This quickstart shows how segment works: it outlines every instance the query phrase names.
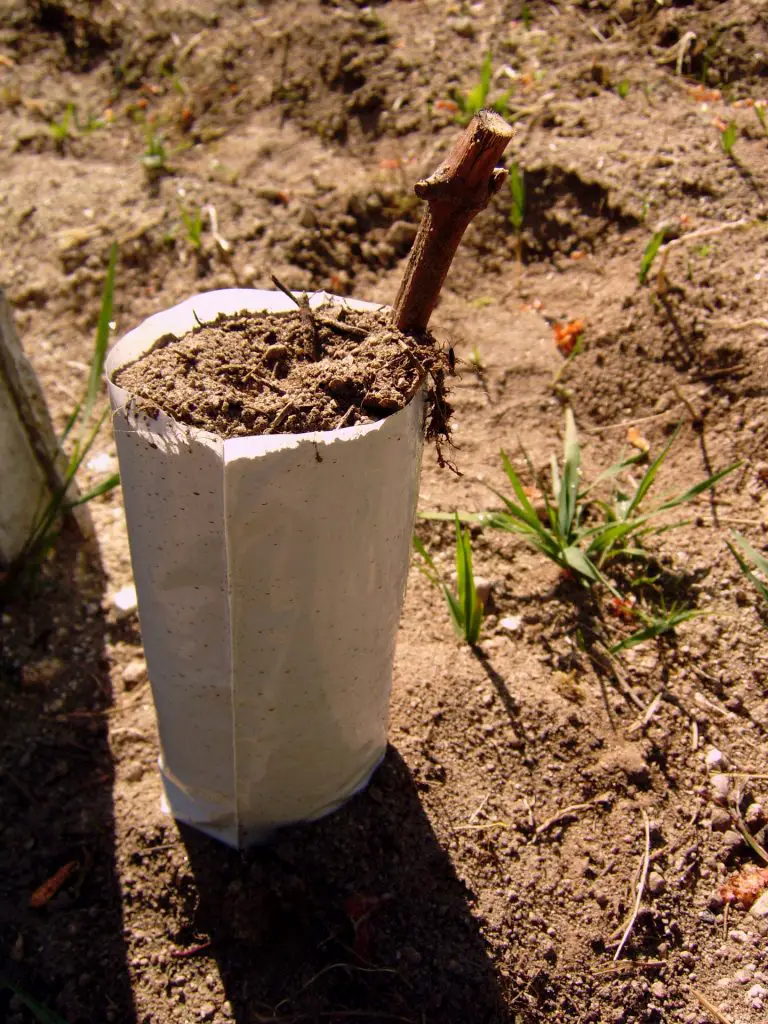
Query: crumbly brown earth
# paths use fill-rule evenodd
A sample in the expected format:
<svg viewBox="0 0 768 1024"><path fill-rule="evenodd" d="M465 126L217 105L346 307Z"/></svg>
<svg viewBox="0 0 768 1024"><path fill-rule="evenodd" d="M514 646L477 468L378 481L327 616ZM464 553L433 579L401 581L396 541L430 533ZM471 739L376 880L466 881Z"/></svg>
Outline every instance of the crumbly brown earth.
<svg viewBox="0 0 768 1024"><path fill-rule="evenodd" d="M360 312L329 304L312 310L308 305L296 312L277 315L250 313L219 317L179 339L170 334L159 340L144 357L118 371L114 380L150 408L160 409L184 424L204 428L224 438L277 432L294 433L329 430L377 420L405 407L423 383L434 397L436 387L442 393L445 359L431 335L407 336L393 328L387 312Z"/></svg>
<svg viewBox="0 0 768 1024"><path fill-rule="evenodd" d="M768 138L750 102L767 98L768 25L761 0L569 2L394 0L368 7L349 0L241 4L235 0L110 3L4 0L0 7L0 277L60 428L84 391L109 244L120 241L115 333L199 291L236 285L326 290L386 304L393 300L420 212L411 183L433 170L456 136L452 92L469 93L487 51L493 56L492 102L506 93L517 134L507 154L526 174L521 273L506 192L471 224L430 327L457 355L455 476L424 457L421 510L483 510L496 501L486 485L508 490L498 452L503 446L522 468L521 441L538 471L562 448L563 400L570 401L582 436L585 480L627 452L631 426L658 452L678 422L685 425L658 479L659 494L679 490L739 458L743 465L681 516L689 524L649 542L678 583L672 598L711 614L626 652L618 679L601 671L580 647L585 609L557 569L510 535L472 528L476 570L493 585L478 657L456 641L441 597L413 567L396 656L388 759L370 789L328 820L292 830L271 847L240 856L178 827L159 812L157 739L136 614L118 613L111 596L132 579L119 491L91 504L97 541L86 548L68 531L33 593L5 606L2 621L0 783L0 972L73 1024L291 1021L534 1024L558 1021L601 1024L763 1024L768 1013L767 921L719 897L724 878L761 859L735 829L733 789L744 786L739 813L768 802L768 652L765 609L725 546L735 528L764 553L768 539L768 288ZM453 563L453 525L421 521L418 532L449 579ZM583 350L566 365L554 344L552 322L584 321ZM105 430L82 477L87 488L114 470L114 442ZM77 865L47 907L28 907L34 889L70 862ZM662 224L673 242L639 285L640 258ZM34 1020L22 997L0 991L0 1016L15 1024ZM181 217L212 205L220 242L205 211L199 249ZM163 136L166 170L141 164L151 135ZM637 902L645 851L644 810L650 822L650 868ZM65 135L50 133L71 102L78 111ZM721 145L722 125L738 130L730 156ZM709 752L728 776L713 783ZM764 843L759 807L749 826Z"/></svg>

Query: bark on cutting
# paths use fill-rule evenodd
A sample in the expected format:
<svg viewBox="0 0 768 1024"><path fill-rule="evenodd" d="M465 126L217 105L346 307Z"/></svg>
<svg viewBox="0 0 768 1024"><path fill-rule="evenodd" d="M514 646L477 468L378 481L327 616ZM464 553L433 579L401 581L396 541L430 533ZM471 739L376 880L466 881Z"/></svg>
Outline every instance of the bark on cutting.
<svg viewBox="0 0 768 1024"><path fill-rule="evenodd" d="M496 165L512 137L513 131L500 115L490 110L483 110L476 115L459 138L445 161L430 177L417 182L414 189L417 196L427 201L428 207L422 219L393 309L393 322L398 329L404 332L424 330L437 303L439 294L458 246L468 225L478 212L485 208L504 183L508 172Z"/></svg>

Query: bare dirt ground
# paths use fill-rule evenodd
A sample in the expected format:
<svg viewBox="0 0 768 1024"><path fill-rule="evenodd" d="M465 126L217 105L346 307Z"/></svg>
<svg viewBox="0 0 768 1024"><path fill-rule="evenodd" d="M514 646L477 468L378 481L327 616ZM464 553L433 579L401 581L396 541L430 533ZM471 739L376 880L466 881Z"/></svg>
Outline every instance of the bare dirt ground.
<svg viewBox="0 0 768 1024"><path fill-rule="evenodd" d="M710 769L746 790L739 806L768 804L766 612L725 546L735 527L762 550L768 541L766 370L768 330L768 138L750 103L768 98L768 14L759 0L486 2L309 0L303 2L0 0L0 278L60 429L85 387L109 244L120 243L115 315L117 334L196 291L234 285L267 287L272 272L288 285L392 302L419 214L411 183L434 168L456 134L452 91L469 92L490 49L495 73L490 100L507 93L517 133L506 158L524 169L527 188L521 273L507 191L470 228L431 326L457 353L455 475L424 459L422 510L484 510L504 483L499 448L521 462L519 441L539 468L562 446L563 402L570 401L581 433L586 477L618 459L633 425L657 453L679 421L685 424L661 476L660 490L681 489L738 458L743 465L689 511L690 524L653 542L683 602L711 613L627 652L616 676L597 665L578 645L584 605L556 568L505 533L473 530L477 570L493 584L479 655L456 641L438 592L413 568L397 653L388 759L367 791L324 822L291 830L272 846L239 855L180 827L160 813L156 732L136 613L119 615L110 597L132 579L119 491L91 505L96 540L85 547L67 532L33 597L21 596L3 610L0 682L4 709L0 748L0 949L3 977L71 1023L88 1022L408 1021L414 1024L559 1021L759 1024L768 1018L768 920L721 900L724 877L760 859L738 833ZM563 370L551 323L584 320L584 349ZM418 534L450 573L453 527L422 520ZM0 1013L10 1024L52 1019L4 987ZM674 243L639 284L640 256L660 224ZM72 861L78 866L44 908L28 906L36 887ZM105 429L83 484L114 470L114 443ZM181 216L212 205L225 252L206 213L198 250ZM141 162L151 136L161 136L166 165L153 171ZM730 156L720 142L730 121L738 130ZM760 805L750 827L765 845ZM70 103L78 115L53 137Z"/></svg>

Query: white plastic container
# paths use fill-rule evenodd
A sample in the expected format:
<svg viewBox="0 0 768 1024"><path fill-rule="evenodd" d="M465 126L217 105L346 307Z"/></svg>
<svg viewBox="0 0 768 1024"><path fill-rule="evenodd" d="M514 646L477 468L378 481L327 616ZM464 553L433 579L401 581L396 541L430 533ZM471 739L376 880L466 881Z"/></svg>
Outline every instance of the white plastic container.
<svg viewBox="0 0 768 1024"><path fill-rule="evenodd" d="M296 308L282 293L233 289L200 294L147 320L115 344L106 363L143 639L160 731L162 775L167 808L175 817L237 848L265 840L281 825L324 816L364 787L385 753L394 647L406 580L423 442L423 397L420 392L404 410L373 424L298 435L266 435L225 440L162 415L155 420L136 410L131 395L111 382L116 370L150 348L166 332L182 336L201 322L244 310L290 311ZM313 307L330 300L362 310L377 307L320 293L312 298Z"/></svg>

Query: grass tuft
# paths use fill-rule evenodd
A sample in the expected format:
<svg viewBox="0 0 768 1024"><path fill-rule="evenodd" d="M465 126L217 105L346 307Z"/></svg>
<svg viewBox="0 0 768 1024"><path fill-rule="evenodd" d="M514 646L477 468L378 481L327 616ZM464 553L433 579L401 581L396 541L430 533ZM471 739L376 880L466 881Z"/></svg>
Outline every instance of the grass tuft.
<svg viewBox="0 0 768 1024"><path fill-rule="evenodd" d="M451 96L460 109L456 117L458 124L467 125L476 114L488 107L503 116L507 116L509 111L509 99L511 95L511 91L506 92L492 104L487 104L491 86L493 70L492 55L489 50L481 64L479 82L466 94L455 92Z"/></svg>
<svg viewBox="0 0 768 1024"><path fill-rule="evenodd" d="M473 570L470 531L462 528L458 515L454 514L456 534L456 556L457 594L453 593L443 580L434 561L422 542L416 535L413 539L413 546L424 562L420 568L428 580L442 592L448 606L457 635L463 638L469 646L476 647L479 638L484 612L483 605L478 595L475 583Z"/></svg>

